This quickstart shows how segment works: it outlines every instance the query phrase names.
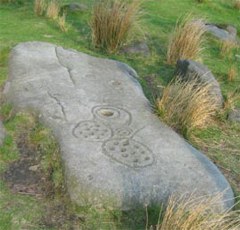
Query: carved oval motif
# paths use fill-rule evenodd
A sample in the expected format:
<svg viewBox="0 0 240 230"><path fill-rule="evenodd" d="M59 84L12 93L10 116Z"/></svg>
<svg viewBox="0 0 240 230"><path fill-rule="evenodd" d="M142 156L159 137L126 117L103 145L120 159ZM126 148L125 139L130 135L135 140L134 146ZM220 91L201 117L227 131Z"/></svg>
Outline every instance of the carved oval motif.
<svg viewBox="0 0 240 230"><path fill-rule="evenodd" d="M112 130L110 129L106 126L105 125L95 121L85 121L78 123L74 129L73 130L73 135L78 138L87 141L95 141L100 142L105 141L110 138L111 138L112 134Z"/></svg>
<svg viewBox="0 0 240 230"><path fill-rule="evenodd" d="M133 168L145 167L151 165L154 161L154 159L153 154L149 148L142 144L134 140L125 138L120 138L118 139L112 139L105 142L104 143L102 147L103 151L104 154L117 161L118 162Z"/></svg>

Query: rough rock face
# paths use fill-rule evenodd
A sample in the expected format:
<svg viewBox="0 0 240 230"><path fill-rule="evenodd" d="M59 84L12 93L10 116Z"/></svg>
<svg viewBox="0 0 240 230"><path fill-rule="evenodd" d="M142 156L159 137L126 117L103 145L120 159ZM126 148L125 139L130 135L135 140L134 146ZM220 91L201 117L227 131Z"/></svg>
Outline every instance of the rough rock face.
<svg viewBox="0 0 240 230"><path fill-rule="evenodd" d="M176 67L176 74L186 80L190 80L195 77L199 77L200 81L205 83L206 82L210 83L212 85L210 89L212 91L208 92L216 99L217 103L219 106L219 108L221 108L223 104L223 98L219 84L215 78L210 70L205 66L200 63L190 60L178 60Z"/></svg>
<svg viewBox="0 0 240 230"><path fill-rule="evenodd" d="M216 25L212 24L206 24L206 30L216 37L220 39L220 40L227 41L227 40L230 41L236 42L237 40L237 32L236 28L230 25L226 26L226 28L222 28Z"/></svg>
<svg viewBox="0 0 240 230"><path fill-rule="evenodd" d="M3 141L5 137L5 131L2 123L0 120L0 147L3 143Z"/></svg>
<svg viewBox="0 0 240 230"><path fill-rule="evenodd" d="M48 43L31 42L19 44L11 51L9 80L5 88L5 95L17 108L26 110L30 109L36 112L44 123L51 127L60 145L65 171L66 183L71 199L80 205L101 205L126 209L144 205L159 204L167 199L170 194L182 195L194 192L199 195L209 195L226 190L223 199L219 201L217 207L223 209L231 207L233 203L233 194L229 184L214 164L206 157L191 146L172 130L163 124L159 120L152 112L148 101L145 97L137 80L135 71L125 64L110 60L97 58L72 50L67 50Z"/></svg>
<svg viewBox="0 0 240 230"><path fill-rule="evenodd" d="M228 115L228 120L235 122L240 122L240 109L235 109L231 111Z"/></svg>

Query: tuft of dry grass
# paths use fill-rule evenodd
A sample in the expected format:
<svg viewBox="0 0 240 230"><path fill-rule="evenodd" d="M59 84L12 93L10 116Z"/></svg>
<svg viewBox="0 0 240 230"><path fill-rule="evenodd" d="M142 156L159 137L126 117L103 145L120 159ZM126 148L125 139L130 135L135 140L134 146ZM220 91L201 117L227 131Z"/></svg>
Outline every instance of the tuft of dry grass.
<svg viewBox="0 0 240 230"><path fill-rule="evenodd" d="M231 82L235 80L238 73L237 68L235 65L231 65L228 71L227 75L227 79L230 83Z"/></svg>
<svg viewBox="0 0 240 230"><path fill-rule="evenodd" d="M48 18L56 20L58 18L60 11L60 5L58 1L59 0L51 0L48 4L47 8L46 15Z"/></svg>
<svg viewBox="0 0 240 230"><path fill-rule="evenodd" d="M226 99L224 103L224 107L223 107L225 111L233 110L235 108L235 104L240 100L240 87L237 88L232 92L228 94Z"/></svg>
<svg viewBox="0 0 240 230"><path fill-rule="evenodd" d="M226 41L221 42L221 46L220 51L221 49L221 55L222 57L229 56L232 54L233 49L237 47L237 44L234 42L230 40L226 40Z"/></svg>
<svg viewBox="0 0 240 230"><path fill-rule="evenodd" d="M175 129L183 135L186 136L191 133L192 130L196 128L203 128L207 126L213 119L218 107L218 103L209 93L212 86L210 83L200 83L197 77L196 77L189 81L183 81L180 77L176 77L163 91L162 97L156 100L156 106L157 112L163 121Z"/></svg>
<svg viewBox="0 0 240 230"><path fill-rule="evenodd" d="M130 33L134 28L139 19L140 1L138 0L134 0L130 2L121 0L103 0L96 3L93 9L92 16L90 23L91 28L92 32L92 42L95 47L104 49L110 53L116 52L124 43L128 38Z"/></svg>
<svg viewBox="0 0 240 230"><path fill-rule="evenodd" d="M240 10L240 0L235 0L234 5L233 5L235 9Z"/></svg>
<svg viewBox="0 0 240 230"><path fill-rule="evenodd" d="M46 0L35 0L34 5L34 13L38 16L42 16L44 13L46 9L47 5Z"/></svg>
<svg viewBox="0 0 240 230"><path fill-rule="evenodd" d="M216 196L208 197L199 197L197 198L192 195L191 194L188 198L184 197L178 199L174 196L170 197L164 214L162 223L157 226L157 230L235 230L239 229L240 225L240 211L232 211L228 210L224 212L218 212L213 208L218 202L222 195L217 194Z"/></svg>
<svg viewBox="0 0 240 230"><path fill-rule="evenodd" d="M203 40L204 42L203 36L206 31L206 29L205 24L203 19L195 19L190 16L186 16L182 21L178 21L176 25L175 29L169 44L167 54L167 63L170 64L175 64L177 60L182 59L190 59L195 60L199 57L201 52L203 48Z"/></svg>
<svg viewBox="0 0 240 230"><path fill-rule="evenodd" d="M66 14L62 14L64 15L58 17L57 19L57 23L62 32L67 32L68 30L68 28L66 24Z"/></svg>

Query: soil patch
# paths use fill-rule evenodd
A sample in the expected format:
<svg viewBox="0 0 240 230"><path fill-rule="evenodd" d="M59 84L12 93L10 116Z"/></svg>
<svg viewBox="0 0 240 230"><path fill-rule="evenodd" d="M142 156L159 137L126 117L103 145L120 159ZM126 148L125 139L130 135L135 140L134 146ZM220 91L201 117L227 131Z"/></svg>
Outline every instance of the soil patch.
<svg viewBox="0 0 240 230"><path fill-rule="evenodd" d="M64 188L60 191L56 191L51 177L54 169L51 168L44 170L41 162L44 155L41 147L34 145L29 138L31 130L24 131L18 136L16 141L19 154L19 159L9 164L8 168L1 176L2 180L7 184L13 194L20 194L25 196L29 195L34 197L39 200L39 205L43 206L43 215L38 221L38 225L45 229L76 229L75 227L79 225L82 221L71 209L71 203L65 192Z"/></svg>
<svg viewBox="0 0 240 230"><path fill-rule="evenodd" d="M10 164L8 169L3 174L3 179L8 185L12 192L17 193L32 195L41 196L46 195L47 191L45 186L47 182L47 178L44 175L41 169L40 162L41 157L40 154L34 147L29 145L26 135L22 134L17 141L17 145L20 155L19 159Z"/></svg>

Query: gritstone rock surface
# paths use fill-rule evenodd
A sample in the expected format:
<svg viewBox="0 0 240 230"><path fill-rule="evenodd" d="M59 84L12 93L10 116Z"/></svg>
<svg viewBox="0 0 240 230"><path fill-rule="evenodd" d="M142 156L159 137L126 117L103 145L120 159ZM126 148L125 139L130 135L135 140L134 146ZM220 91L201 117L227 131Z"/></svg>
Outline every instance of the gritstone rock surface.
<svg viewBox="0 0 240 230"><path fill-rule="evenodd" d="M237 108L229 112L228 116L228 120L232 121L233 122L240 122L240 109L237 109Z"/></svg>
<svg viewBox="0 0 240 230"><path fill-rule="evenodd" d="M228 183L218 169L204 156L185 141L177 134L161 122L152 112L148 101L145 97L137 80L137 76L134 70L122 63L110 60L97 58L72 50L67 50L48 43L31 42L20 44L13 49L10 60L9 80L5 87L5 94L9 102L13 103L17 108L25 110L29 109L36 112L44 123L52 129L60 145L62 157L65 169L65 177L68 191L72 200L80 205L101 205L126 209L132 208L146 204L153 204L157 205L166 200L170 194L174 193L180 196L186 193L195 192L200 195L209 195L226 190L224 197L218 204L219 209L229 208L233 203L233 193Z"/></svg>

